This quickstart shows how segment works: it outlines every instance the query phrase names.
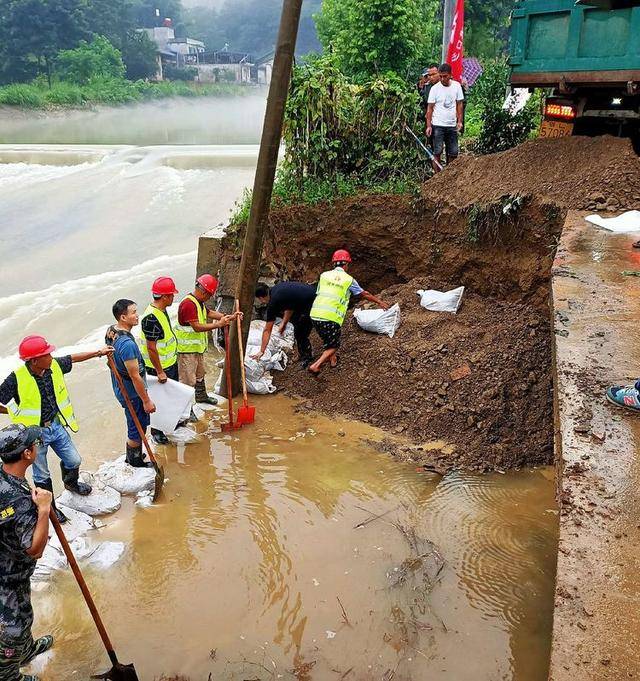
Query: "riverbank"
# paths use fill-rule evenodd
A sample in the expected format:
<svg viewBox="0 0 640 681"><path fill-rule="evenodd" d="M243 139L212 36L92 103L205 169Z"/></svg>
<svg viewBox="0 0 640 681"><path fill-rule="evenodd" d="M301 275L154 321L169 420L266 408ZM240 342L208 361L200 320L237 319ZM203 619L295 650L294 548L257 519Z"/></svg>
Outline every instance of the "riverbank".
<svg viewBox="0 0 640 681"><path fill-rule="evenodd" d="M61 82L55 83L49 88L46 84L36 83L26 83L7 85L0 88L0 106L11 107L11 110L41 110L47 112L61 110L92 108L97 105L114 105L181 97L187 98L200 97L239 97L254 93L259 88L221 83L206 83L130 81L121 79L100 80L83 85Z"/></svg>

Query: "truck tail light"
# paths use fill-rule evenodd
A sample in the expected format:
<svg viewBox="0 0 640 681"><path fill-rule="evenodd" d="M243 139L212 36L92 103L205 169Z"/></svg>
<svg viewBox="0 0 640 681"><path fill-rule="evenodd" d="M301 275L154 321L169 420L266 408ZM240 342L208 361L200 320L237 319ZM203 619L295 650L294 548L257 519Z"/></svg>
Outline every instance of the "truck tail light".
<svg viewBox="0 0 640 681"><path fill-rule="evenodd" d="M554 102L546 102L545 105L544 112L545 118L551 118L565 120L574 120L576 117L576 106Z"/></svg>

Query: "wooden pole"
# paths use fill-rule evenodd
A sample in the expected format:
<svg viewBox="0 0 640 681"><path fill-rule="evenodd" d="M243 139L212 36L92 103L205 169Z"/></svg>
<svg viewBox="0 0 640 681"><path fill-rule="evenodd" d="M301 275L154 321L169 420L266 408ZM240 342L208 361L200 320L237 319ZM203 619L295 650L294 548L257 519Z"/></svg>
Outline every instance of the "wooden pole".
<svg viewBox="0 0 640 681"><path fill-rule="evenodd" d="M251 210L245 236L236 293L244 318L242 326L243 344L245 348L252 315L255 289L258 279L262 255L264 232L268 219L284 119L284 113L289 87L302 5L302 0L284 0L264 123L253 192ZM231 359L233 394L237 395L241 387L240 365L238 353L232 353ZM238 341L236 325L230 325L230 343L233 348Z"/></svg>

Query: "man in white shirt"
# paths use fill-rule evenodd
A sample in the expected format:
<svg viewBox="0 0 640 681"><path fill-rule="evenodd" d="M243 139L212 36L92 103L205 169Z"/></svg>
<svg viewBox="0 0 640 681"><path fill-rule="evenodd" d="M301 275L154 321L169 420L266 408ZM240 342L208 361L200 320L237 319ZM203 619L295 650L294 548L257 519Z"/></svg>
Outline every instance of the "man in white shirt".
<svg viewBox="0 0 640 681"><path fill-rule="evenodd" d="M450 65L445 63L439 67L440 81L431 88L428 99L427 118L427 136L433 136L434 155L440 164L443 148L446 148L447 164L456 159L459 153L458 144L458 133L463 127L463 108L464 96L461 84L452 79L452 69ZM438 168L434 163L434 171L437 172Z"/></svg>

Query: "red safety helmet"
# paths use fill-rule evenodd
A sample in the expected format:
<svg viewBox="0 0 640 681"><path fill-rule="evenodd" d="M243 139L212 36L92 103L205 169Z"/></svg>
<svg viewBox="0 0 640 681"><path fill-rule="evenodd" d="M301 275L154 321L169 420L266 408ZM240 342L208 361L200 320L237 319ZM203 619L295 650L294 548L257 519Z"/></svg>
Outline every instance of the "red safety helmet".
<svg viewBox="0 0 640 681"><path fill-rule="evenodd" d="M215 294L218 287L219 282L216 278L209 274L204 274L196 280L200 287L204 289L208 293L212 295Z"/></svg>
<svg viewBox="0 0 640 681"><path fill-rule="evenodd" d="M19 355L21 360L26 361L47 355L54 351L55 347L47 342L43 336L35 335L31 335L24 338L19 345Z"/></svg>
<svg viewBox="0 0 640 681"><path fill-rule="evenodd" d="M157 295L170 295L177 294L178 291L172 278L164 276L158 278L153 282L152 289L152 294Z"/></svg>
<svg viewBox="0 0 640 681"><path fill-rule="evenodd" d="M338 249L340 250L335 251L332 257L332 263L340 262L344 262L351 263L352 259L349 252L343 249Z"/></svg>

